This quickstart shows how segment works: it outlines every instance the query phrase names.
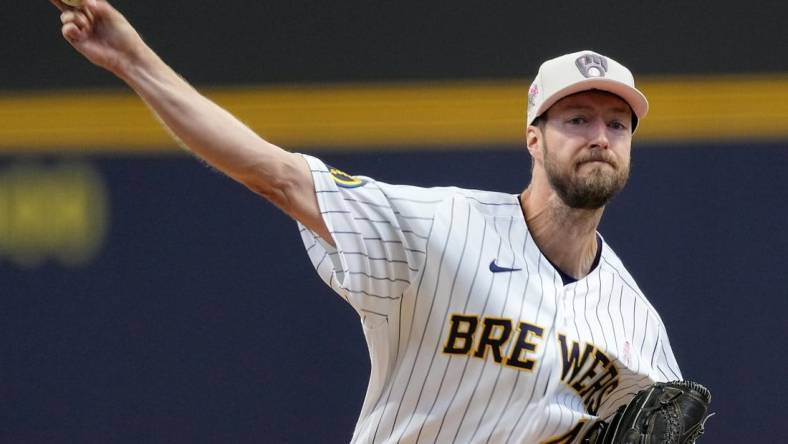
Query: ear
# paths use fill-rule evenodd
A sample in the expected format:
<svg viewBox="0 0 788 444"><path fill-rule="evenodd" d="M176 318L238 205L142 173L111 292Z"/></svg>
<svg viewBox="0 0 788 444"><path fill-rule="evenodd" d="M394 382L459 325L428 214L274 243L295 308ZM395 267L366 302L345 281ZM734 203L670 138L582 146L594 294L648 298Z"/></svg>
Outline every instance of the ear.
<svg viewBox="0 0 788 444"><path fill-rule="evenodd" d="M534 162L537 162L541 163L543 159L542 139L544 135L538 126L530 125L526 129L525 138L526 142L526 146Z"/></svg>

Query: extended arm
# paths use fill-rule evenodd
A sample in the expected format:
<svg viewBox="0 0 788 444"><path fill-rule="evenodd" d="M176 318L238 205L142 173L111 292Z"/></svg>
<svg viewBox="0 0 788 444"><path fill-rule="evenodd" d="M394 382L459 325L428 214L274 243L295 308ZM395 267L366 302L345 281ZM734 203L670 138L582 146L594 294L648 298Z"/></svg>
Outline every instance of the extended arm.
<svg viewBox="0 0 788 444"><path fill-rule="evenodd" d="M333 241L322 219L314 192L309 167L301 156L290 153L264 140L233 116L198 92L158 57L143 41L135 30L122 15L104 0L87 0L81 10L69 8L57 0L49 0L62 11L63 35L73 47L93 63L110 71L130 86L146 103L181 144L208 163L265 198L289 215L314 231L329 242Z"/></svg>

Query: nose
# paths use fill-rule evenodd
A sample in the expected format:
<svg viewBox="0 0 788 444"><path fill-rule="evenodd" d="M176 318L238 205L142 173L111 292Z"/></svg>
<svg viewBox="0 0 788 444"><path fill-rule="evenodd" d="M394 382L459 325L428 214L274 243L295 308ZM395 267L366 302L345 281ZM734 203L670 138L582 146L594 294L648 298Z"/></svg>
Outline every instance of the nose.
<svg viewBox="0 0 788 444"><path fill-rule="evenodd" d="M608 134L608 128L606 124L603 119L599 118L594 120L593 124L590 127L590 132L589 136L591 148L608 149L609 145Z"/></svg>

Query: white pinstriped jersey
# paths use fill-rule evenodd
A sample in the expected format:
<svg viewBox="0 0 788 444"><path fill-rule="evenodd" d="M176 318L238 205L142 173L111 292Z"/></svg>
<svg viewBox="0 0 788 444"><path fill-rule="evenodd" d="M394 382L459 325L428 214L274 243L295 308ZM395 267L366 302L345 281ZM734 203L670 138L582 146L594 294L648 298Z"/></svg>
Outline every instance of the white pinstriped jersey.
<svg viewBox="0 0 788 444"><path fill-rule="evenodd" d="M320 210L337 247L332 247L302 225L301 232L307 252L320 277L359 313L370 353L371 377L352 443L571 443L579 439L595 420L609 416L638 390L656 381L682 379L661 320L610 247L603 243L599 263L586 278L565 285L560 275L540 251L530 235L516 195L454 188L426 188L385 184L366 177L354 178L329 169L318 159L304 155L311 168Z"/></svg>

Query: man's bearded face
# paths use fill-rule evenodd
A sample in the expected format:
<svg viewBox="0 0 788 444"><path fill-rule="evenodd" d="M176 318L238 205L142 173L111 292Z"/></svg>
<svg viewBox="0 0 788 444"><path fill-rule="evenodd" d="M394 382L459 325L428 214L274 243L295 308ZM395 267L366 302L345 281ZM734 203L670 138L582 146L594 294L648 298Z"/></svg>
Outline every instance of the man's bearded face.
<svg viewBox="0 0 788 444"><path fill-rule="evenodd" d="M552 187L567 206L576 209L596 209L605 205L617 193L623 189L629 177L630 168L629 164L621 165L608 151L600 149L593 149L566 164L561 165L554 152L549 149L545 139L544 144L544 165L547 177Z"/></svg>

